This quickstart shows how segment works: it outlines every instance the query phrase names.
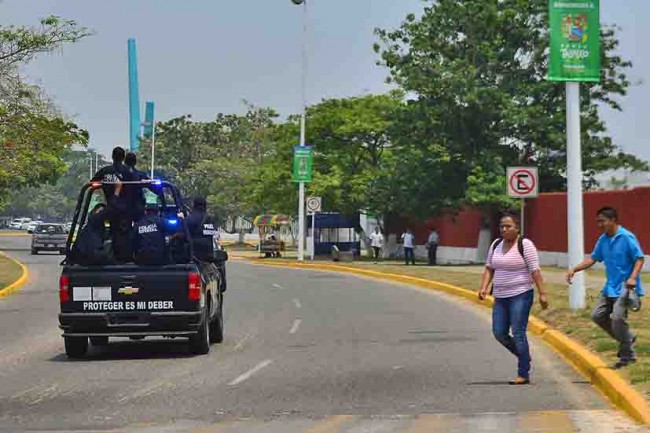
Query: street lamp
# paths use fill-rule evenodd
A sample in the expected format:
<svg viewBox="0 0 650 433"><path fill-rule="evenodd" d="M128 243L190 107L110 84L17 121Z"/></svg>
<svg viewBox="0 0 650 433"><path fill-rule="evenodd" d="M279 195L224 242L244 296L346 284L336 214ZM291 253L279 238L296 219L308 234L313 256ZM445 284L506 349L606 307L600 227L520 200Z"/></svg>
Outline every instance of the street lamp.
<svg viewBox="0 0 650 433"><path fill-rule="evenodd" d="M303 33L302 56L301 87L301 96L302 100L301 117L300 146L304 148L306 139L306 86L307 64L307 41L308 17L307 0L290 0L295 5L303 5ZM299 262L304 260L304 245L305 223L305 186L304 182L299 182L299 233L298 258Z"/></svg>

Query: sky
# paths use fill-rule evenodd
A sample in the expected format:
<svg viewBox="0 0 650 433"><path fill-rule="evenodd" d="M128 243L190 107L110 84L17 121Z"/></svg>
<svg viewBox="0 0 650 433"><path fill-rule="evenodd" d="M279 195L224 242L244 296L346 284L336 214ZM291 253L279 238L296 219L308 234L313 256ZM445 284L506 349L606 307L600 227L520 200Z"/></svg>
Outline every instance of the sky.
<svg viewBox="0 0 650 433"><path fill-rule="evenodd" d="M128 146L128 98L127 41L131 36L137 40L141 107L147 99L156 102L156 120L165 120L188 113L198 120L210 120L218 113L244 113L246 100L256 105L273 107L284 116L300 111L301 56L303 9L285 0L3 0L0 4L0 24L35 25L41 17L54 14L73 20L97 32L93 36L53 53L40 56L23 70L29 79L43 86L61 109L91 133L90 146L107 155L115 145ZM377 56L371 49L376 39L374 28L396 28L408 13L421 13L423 0L309 0L307 100L310 105L325 98L355 96L386 91L387 70L375 64ZM621 54L635 64L629 75L635 85L622 101L624 113L603 112L612 136L625 151L650 161L650 135L647 130L650 111L650 59L643 47L650 38L650 26L643 25L650 14L650 0L602 0L600 21L620 25Z"/></svg>

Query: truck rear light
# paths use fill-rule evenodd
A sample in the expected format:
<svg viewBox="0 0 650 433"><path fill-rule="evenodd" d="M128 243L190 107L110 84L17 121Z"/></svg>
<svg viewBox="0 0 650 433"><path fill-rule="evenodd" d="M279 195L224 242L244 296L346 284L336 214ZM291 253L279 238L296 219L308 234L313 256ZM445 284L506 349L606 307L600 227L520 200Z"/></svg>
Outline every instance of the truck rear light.
<svg viewBox="0 0 650 433"><path fill-rule="evenodd" d="M201 297L201 276L197 273L188 273L188 299L191 301L200 301Z"/></svg>
<svg viewBox="0 0 650 433"><path fill-rule="evenodd" d="M63 274L60 278L59 291L59 298L60 302L69 302L70 300L70 280L68 276Z"/></svg>

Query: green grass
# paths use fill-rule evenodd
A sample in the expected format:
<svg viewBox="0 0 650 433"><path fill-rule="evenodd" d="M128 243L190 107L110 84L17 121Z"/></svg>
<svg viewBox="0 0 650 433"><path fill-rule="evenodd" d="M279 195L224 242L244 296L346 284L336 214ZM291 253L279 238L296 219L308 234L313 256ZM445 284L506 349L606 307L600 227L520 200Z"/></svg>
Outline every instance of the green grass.
<svg viewBox="0 0 650 433"><path fill-rule="evenodd" d="M5 287L17 280L21 275L21 268L18 264L11 260L1 255L0 256L0 290Z"/></svg>

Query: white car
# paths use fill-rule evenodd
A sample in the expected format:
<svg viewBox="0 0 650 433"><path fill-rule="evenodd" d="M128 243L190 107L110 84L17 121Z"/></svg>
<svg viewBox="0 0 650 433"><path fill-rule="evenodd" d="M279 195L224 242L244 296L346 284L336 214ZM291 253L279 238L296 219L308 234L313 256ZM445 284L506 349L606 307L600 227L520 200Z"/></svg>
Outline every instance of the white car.
<svg viewBox="0 0 650 433"><path fill-rule="evenodd" d="M32 221L28 223L24 229L28 231L29 232L33 232L39 224L42 224L43 222L39 220L35 221Z"/></svg>
<svg viewBox="0 0 650 433"><path fill-rule="evenodd" d="M31 218L17 218L19 219L15 219L9 224L9 228L15 230L21 230L23 226L31 222Z"/></svg>

